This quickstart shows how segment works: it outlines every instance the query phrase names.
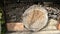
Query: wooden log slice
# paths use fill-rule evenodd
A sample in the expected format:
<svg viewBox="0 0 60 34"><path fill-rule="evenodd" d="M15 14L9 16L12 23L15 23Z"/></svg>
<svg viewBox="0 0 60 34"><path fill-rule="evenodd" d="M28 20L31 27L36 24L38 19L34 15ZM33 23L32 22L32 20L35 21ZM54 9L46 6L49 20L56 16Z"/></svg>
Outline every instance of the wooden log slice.
<svg viewBox="0 0 60 34"><path fill-rule="evenodd" d="M48 15L46 14L48 14L44 7L43 7L39 5L34 5L30 7L24 12L23 17L23 21L22 21L27 29L30 30L37 31L43 28L47 23L48 19Z"/></svg>

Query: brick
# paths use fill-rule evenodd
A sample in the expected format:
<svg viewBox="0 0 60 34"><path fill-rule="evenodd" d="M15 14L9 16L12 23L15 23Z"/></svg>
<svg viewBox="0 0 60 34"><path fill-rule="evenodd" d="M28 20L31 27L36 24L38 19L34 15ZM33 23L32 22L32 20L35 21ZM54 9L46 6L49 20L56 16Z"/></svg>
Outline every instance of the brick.
<svg viewBox="0 0 60 34"><path fill-rule="evenodd" d="M24 29L24 27L23 23L7 23L7 30L10 31L23 31Z"/></svg>

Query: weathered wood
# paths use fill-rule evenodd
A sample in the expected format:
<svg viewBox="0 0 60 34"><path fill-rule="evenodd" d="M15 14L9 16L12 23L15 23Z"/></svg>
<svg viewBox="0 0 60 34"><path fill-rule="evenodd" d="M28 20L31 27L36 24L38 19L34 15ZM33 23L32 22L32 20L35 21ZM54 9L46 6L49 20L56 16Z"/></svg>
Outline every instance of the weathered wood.
<svg viewBox="0 0 60 34"><path fill-rule="evenodd" d="M23 23L7 23L7 30L10 31L23 31L24 29L24 27Z"/></svg>
<svg viewBox="0 0 60 34"><path fill-rule="evenodd" d="M60 31L59 30L56 30L52 31L46 31L34 32L18 32L8 33L8 32L5 34L60 34Z"/></svg>
<svg viewBox="0 0 60 34"><path fill-rule="evenodd" d="M45 10L42 6L38 5L33 5L27 9L23 14L23 21L22 21L27 29L35 31L37 31L43 28L47 23L48 19L48 15L47 10Z"/></svg>

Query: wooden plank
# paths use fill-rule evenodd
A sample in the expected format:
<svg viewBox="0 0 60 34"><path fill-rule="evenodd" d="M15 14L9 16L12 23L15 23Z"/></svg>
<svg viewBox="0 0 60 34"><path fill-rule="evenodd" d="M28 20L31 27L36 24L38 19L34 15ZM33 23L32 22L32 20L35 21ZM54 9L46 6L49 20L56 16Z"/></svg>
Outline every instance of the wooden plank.
<svg viewBox="0 0 60 34"><path fill-rule="evenodd" d="M45 31L33 32L18 32L6 33L7 34L60 34L60 31L56 30L54 31Z"/></svg>

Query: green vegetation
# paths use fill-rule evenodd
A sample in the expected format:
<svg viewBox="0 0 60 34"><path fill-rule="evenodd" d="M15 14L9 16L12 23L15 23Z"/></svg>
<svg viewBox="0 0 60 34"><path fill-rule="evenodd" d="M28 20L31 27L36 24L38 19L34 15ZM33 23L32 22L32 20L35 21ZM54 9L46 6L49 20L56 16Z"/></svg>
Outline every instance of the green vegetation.
<svg viewBox="0 0 60 34"><path fill-rule="evenodd" d="M1 30L1 34L4 34L6 30L6 29L4 25L5 21L3 17L5 17L3 15L3 11L1 7L0 9L0 18Z"/></svg>

